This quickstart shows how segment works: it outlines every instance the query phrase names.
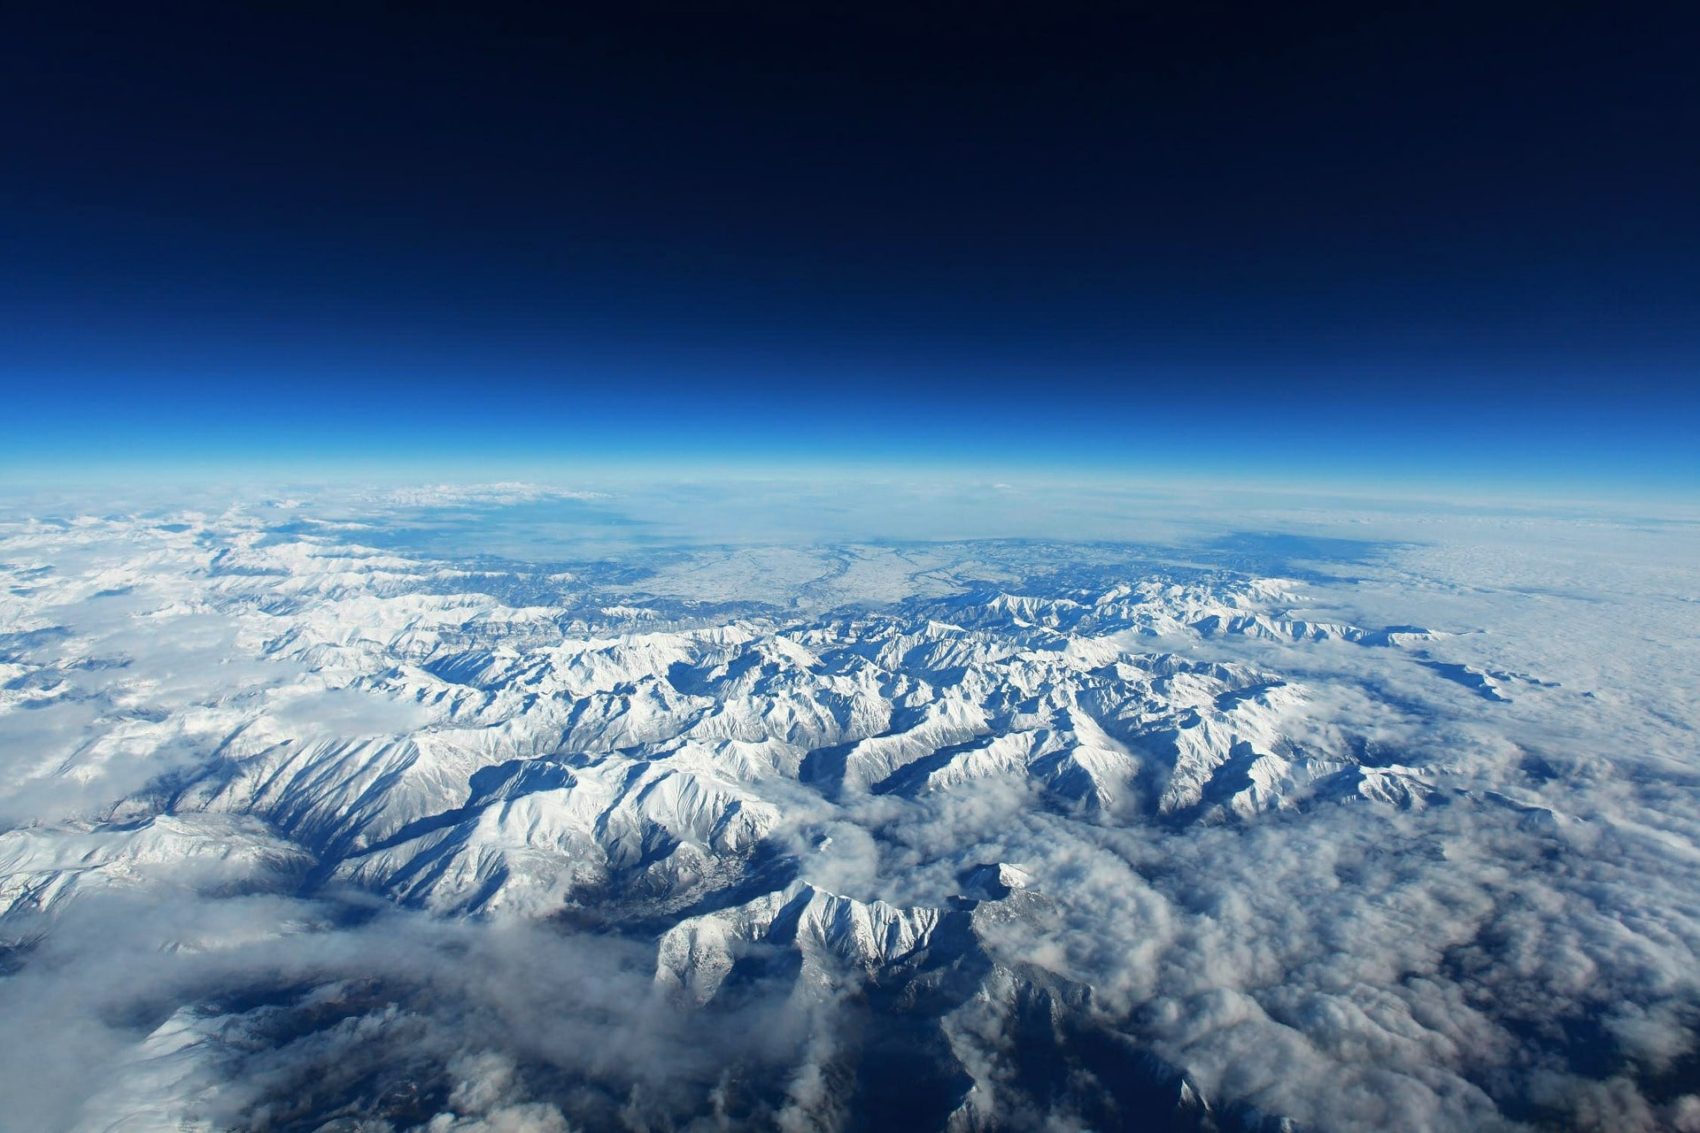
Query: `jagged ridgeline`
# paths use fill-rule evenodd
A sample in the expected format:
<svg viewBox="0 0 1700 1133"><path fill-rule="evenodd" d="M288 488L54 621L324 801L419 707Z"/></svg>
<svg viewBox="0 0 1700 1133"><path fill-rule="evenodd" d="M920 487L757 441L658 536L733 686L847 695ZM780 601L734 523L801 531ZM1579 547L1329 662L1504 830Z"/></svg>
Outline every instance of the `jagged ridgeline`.
<svg viewBox="0 0 1700 1133"><path fill-rule="evenodd" d="M1304 572L1254 572L1242 546L1164 557L1146 548L1015 543L669 553L651 563L524 564L419 557L229 517L165 524L118 518L11 532L6 555L5 709L77 721L58 772L91 785L70 807L0 833L0 906L15 978L51 961L59 935L140 901L168 911L155 951L218 961L145 960L158 985L122 1003L136 1046L84 1120L273 1130L779 1127L869 1129L1268 1129L1296 1127L1282 1092L1182 1026L1180 1010L1300 1036L1374 1109L1376 1060L1327 1048L1330 1020L1313 1001L1283 1001L1281 961L1246 945L1268 994L1172 957L1245 920L1266 895L1243 877L1271 845L1269 871L1375 923L1377 933L1420 933L1420 918L1375 847L1402 840L1416 863L1441 862L1460 823L1519 832L1509 854L1559 852L1569 818L1494 788L1456 745L1400 742L1398 726L1462 698L1478 713L1562 687L1448 651L1449 633L1308 616ZM1498 1119L1491 1082L1436 1054L1428 1088L1456 1112ZM1537 1104L1501 1083L1504 1106Z"/></svg>

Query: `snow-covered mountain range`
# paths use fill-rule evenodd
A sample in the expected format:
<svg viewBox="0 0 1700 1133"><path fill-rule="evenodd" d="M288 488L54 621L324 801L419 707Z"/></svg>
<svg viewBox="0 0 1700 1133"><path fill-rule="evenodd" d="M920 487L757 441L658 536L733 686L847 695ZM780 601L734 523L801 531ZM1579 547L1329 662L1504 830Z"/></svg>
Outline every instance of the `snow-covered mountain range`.
<svg viewBox="0 0 1700 1133"><path fill-rule="evenodd" d="M0 922L9 1018L83 1034L81 1088L43 1091L37 1128L475 1129L638 1128L1508 1128L1527 1123L1691 1122L1697 921L1691 901L1623 896L1649 860L1698 881L1691 718L1680 703L1619 737L1644 749L1623 762L1598 746L1638 697L1476 617L1467 581L1385 555L1382 580L1250 571L1227 557L1104 544L1000 542L693 549L655 556L537 563L384 548L380 526L314 522L289 509L14 520L0 541ZM1347 610L1340 594L1445 593L1378 620Z"/></svg>

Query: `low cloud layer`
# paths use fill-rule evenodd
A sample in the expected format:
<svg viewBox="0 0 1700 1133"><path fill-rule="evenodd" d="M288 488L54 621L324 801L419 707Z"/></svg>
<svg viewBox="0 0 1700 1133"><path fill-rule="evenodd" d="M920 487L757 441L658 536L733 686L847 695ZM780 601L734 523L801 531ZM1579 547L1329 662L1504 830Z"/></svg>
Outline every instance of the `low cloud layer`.
<svg viewBox="0 0 1700 1133"><path fill-rule="evenodd" d="M309 497L286 508L6 522L0 535L0 944L0 1089L21 1128L319 1128L545 1131L579 1128L994 1126L1181 1120L1230 1129L1283 1118L1310 1129L1700 1128L1700 908L1698 575L1691 529L1566 518L1404 517L1406 539L1355 544L1216 540L1188 548L1000 542L674 549L652 558L500 564L360 546L361 529L316 528ZM385 503L496 506L499 486Z"/></svg>

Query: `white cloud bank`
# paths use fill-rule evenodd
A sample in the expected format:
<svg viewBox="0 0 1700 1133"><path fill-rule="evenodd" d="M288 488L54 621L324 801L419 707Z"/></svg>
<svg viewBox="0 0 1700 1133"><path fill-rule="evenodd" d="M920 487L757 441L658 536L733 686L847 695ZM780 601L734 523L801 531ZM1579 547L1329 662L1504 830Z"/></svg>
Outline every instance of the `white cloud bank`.
<svg viewBox="0 0 1700 1133"><path fill-rule="evenodd" d="M1182 548L1018 543L673 550L644 559L492 570L350 545L243 509L182 516L6 522L0 540L0 1091L20 1128L306 1128L331 1119L396 1129L553 1131L573 1127L862 1126L905 1113L918 1125L1132 1124L1161 1112L1231 1127L1279 1117L1316 1129L1700 1128L1700 732L1700 538L1685 524L1407 514L1346 517L1402 544L1367 549L1333 579L1308 573L1323 545L1247 539ZM407 507L490 505L532 498L499 485L387 501Z"/></svg>

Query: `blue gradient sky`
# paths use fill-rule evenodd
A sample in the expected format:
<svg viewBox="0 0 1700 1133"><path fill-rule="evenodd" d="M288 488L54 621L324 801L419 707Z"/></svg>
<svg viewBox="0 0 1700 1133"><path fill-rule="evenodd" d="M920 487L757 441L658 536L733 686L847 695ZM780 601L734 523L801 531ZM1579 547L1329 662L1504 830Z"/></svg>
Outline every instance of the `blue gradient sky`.
<svg viewBox="0 0 1700 1133"><path fill-rule="evenodd" d="M1248 15L1223 7L1031 10L937 4L906 16L641 5L618 14L391 14L363 7L275 12L70 6L9 14L0 67L13 125L0 185L0 476L32 480L152 471L425 469L486 476L586 468L936 467L1586 495L1700 493L1700 182L1691 153L1700 107L1682 14L1409 7Z"/></svg>

